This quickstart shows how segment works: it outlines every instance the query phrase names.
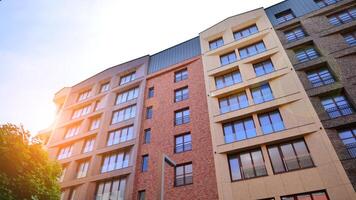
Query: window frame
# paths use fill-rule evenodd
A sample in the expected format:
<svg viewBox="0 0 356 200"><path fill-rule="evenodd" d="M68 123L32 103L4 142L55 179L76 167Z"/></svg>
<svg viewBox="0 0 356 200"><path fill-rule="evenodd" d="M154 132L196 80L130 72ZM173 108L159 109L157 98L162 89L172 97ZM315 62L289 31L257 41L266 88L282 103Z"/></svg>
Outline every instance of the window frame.
<svg viewBox="0 0 356 200"><path fill-rule="evenodd" d="M281 200L289 200L286 198L293 198L293 200L298 200L298 196L301 195L309 195L309 197L313 200L314 200L313 194L316 193L324 193L327 199L325 200L330 200L330 196L329 198L328 194L326 190L317 190L319 191L315 191L300 193L296 194L286 195L280 197Z"/></svg>
<svg viewBox="0 0 356 200"><path fill-rule="evenodd" d="M297 139L279 143L270 145L266 145L268 146L266 147L272 169L272 171L274 175L286 173L295 171L307 169L316 167L315 166L315 164L308 146L304 138L300 139ZM292 147L294 155L296 155L296 157L299 168L289 170L284 161L284 156L282 151L281 148L282 145L287 145L285 144L290 144ZM300 162L298 158L298 154L296 152L295 148L293 144L301 141L303 142L305 146L309 156L311 162L311 166L305 167L301 167ZM280 160L281 158L283 169L285 171L277 172L275 171L269 150L271 148L275 148L277 147L279 155Z"/></svg>
<svg viewBox="0 0 356 200"><path fill-rule="evenodd" d="M233 36L235 41L241 40L245 38L249 37L255 34L259 33L259 30L256 24L252 24L254 25L251 25L242 29L240 29L236 31L233 32ZM242 34L246 31L248 31L248 35L243 36L245 35ZM235 36L239 34L240 32L241 37L239 38ZM257 31L255 32L251 31L251 29L252 31L254 27Z"/></svg>
<svg viewBox="0 0 356 200"><path fill-rule="evenodd" d="M236 70L231 72L217 76L214 77L215 82L215 86L217 90L225 88L239 83L242 83L243 80L241 74L239 70ZM231 79L232 83L231 85L228 84L228 80ZM220 86L220 81L222 84L221 88ZM234 79L236 78L240 80L238 80Z"/></svg>
<svg viewBox="0 0 356 200"><path fill-rule="evenodd" d="M284 35L286 39L287 42L289 43L297 41L302 39L308 36L305 31L302 27L303 26L299 26L295 27L286 31L284 31Z"/></svg>
<svg viewBox="0 0 356 200"><path fill-rule="evenodd" d="M256 178L268 176L268 173L265 160L264 157L263 152L261 148L255 148L257 149L253 149L236 153L230 154L227 155L227 160L229 168L230 177L230 181L233 182L235 182L247 180ZM248 152L250 159L250 160L252 164L255 177L245 178L244 176L244 172L242 171L243 167L240 156L243 154L247 154ZM255 152L260 152L261 157L264 165L265 170L265 174L263 175L257 176L256 167L254 163L254 158L253 160L252 153ZM232 170L230 160L231 157L237 157L239 166L241 179L238 179L234 180L232 174Z"/></svg>
<svg viewBox="0 0 356 200"><path fill-rule="evenodd" d="M188 69L186 68L182 69L181 69L174 72L174 81L175 83L186 80L189 78Z"/></svg>
<svg viewBox="0 0 356 200"><path fill-rule="evenodd" d="M108 136L107 138L106 145L107 147L115 145L129 141L133 139L134 139L134 125L132 124L127 126L121 127L119 128L108 132ZM118 143L115 143L115 138L117 138ZM124 133L122 132L125 131ZM126 135L123 135L124 134Z"/></svg>
<svg viewBox="0 0 356 200"><path fill-rule="evenodd" d="M220 64L220 66L224 66L237 62L238 60L235 50L234 50L232 51L231 51L227 53L223 54L219 56ZM225 63L224 59L225 61L226 59L227 63Z"/></svg>
<svg viewBox="0 0 356 200"><path fill-rule="evenodd" d="M109 91L110 89L110 81L103 83L100 85L100 92L98 93L103 93Z"/></svg>
<svg viewBox="0 0 356 200"><path fill-rule="evenodd" d="M328 67L322 67L317 69L308 71L306 72L307 78L309 82L313 89L314 88L321 87L326 85L330 85L336 82L336 81L332 73L329 69ZM326 72L328 73L325 73Z"/></svg>
<svg viewBox="0 0 356 200"><path fill-rule="evenodd" d="M144 154L146 155L142 155L141 158L141 165L140 170L143 174L143 172L148 172L149 165L148 161L149 163L149 154Z"/></svg>
<svg viewBox="0 0 356 200"><path fill-rule="evenodd" d="M254 121L252 116L249 116L249 117L225 123L222 124L224 139L224 143L227 144L228 144L241 141L248 140L248 139L257 137L257 133L255 121ZM227 135L225 131L225 129L227 126L231 126L232 135L234 139L230 142L227 142ZM246 127L246 123L251 123L251 121L253 125L253 129L247 129ZM235 127L237 125L243 126L243 132L241 131L236 130ZM248 137L248 132L246 131L250 131L253 130L254 132L254 136L250 137ZM243 133L244 135L244 139L238 139L238 135L236 134L240 134Z"/></svg>
<svg viewBox="0 0 356 200"><path fill-rule="evenodd" d="M174 126L178 126L190 123L191 119L191 112L189 107L185 107L187 108L184 108L174 111ZM177 114L180 113L181 113L182 117L177 118ZM188 111L188 115L186 116L185 117L184 112L185 112ZM179 122L178 119L181 119L181 123L177 123Z"/></svg>
<svg viewBox="0 0 356 200"><path fill-rule="evenodd" d="M314 45L310 46L308 46L301 48L297 49L294 51L295 57L298 62L298 64L300 63L304 63L321 57L321 55ZM314 53L314 57L313 55Z"/></svg>
<svg viewBox="0 0 356 200"><path fill-rule="evenodd" d="M144 137L143 144L150 144L151 140L151 128L148 128L144 130Z"/></svg>
<svg viewBox="0 0 356 200"><path fill-rule="evenodd" d="M339 139L340 139L348 153L351 159L352 158L356 158L356 127L349 127L351 128L341 130L339 131L338 132ZM342 137L341 135L347 132L351 132L352 137ZM354 142L352 143L346 144L345 140L349 140L350 139L354 139Z"/></svg>
<svg viewBox="0 0 356 200"><path fill-rule="evenodd" d="M174 187L180 187L189 185L193 184L193 164L192 162L189 162L185 163L179 164L174 167ZM177 168L179 167L183 167L183 174L179 176L183 176L183 184L181 185L177 185ZM191 165L192 171L191 173L187 173L184 171L186 171L185 167L189 165ZM191 183L186 183L187 174L190 175L191 175L191 181L192 179Z"/></svg>
<svg viewBox="0 0 356 200"><path fill-rule="evenodd" d="M269 58L260 62L256 63L253 64L254 71L256 75L256 77L258 77L272 73L276 71L275 67L271 59ZM263 70L263 74L258 74L256 68L262 68ZM267 69L266 65L271 65L273 70L267 72L266 67Z"/></svg>
<svg viewBox="0 0 356 200"><path fill-rule="evenodd" d="M296 18L296 17L292 9L289 9L285 10L281 12L277 13L274 15L276 19L278 24L282 24L292 20ZM291 18L287 16L291 16L293 18Z"/></svg>
<svg viewBox="0 0 356 200"><path fill-rule="evenodd" d="M242 59L246 59L253 56L257 55L264 52L268 50L263 40L258 41L250 45L239 48L238 49L239 55L241 60ZM261 50L257 47L260 45L264 46L263 47L263 49ZM255 53L250 52L251 48L253 48ZM240 53L245 52L246 56L244 56Z"/></svg>
<svg viewBox="0 0 356 200"><path fill-rule="evenodd" d="M354 17L351 12L353 10L355 10L356 13L356 7L350 7L331 15L327 16L329 24L333 26L338 26L349 23L356 20L356 14ZM339 16L347 14L350 18L352 20L348 21L343 21L342 17ZM335 20L337 20L337 23L334 23Z"/></svg>
<svg viewBox="0 0 356 200"><path fill-rule="evenodd" d="M134 71L129 73L128 73L120 76L119 85L120 86L125 85L135 80L136 80L136 71Z"/></svg>
<svg viewBox="0 0 356 200"><path fill-rule="evenodd" d="M336 118L354 114L355 112L355 111L352 105L349 101L347 97L342 93L340 94L336 94L330 95L321 99L320 100L321 104L324 109L324 110L328 115L330 119L334 119ZM342 96L344 103L343 105L337 105L342 101L338 101L334 100L337 98L341 98ZM333 107L331 108L327 108L324 106L328 106L332 104L330 103L327 104L322 102L329 101L331 100L332 102ZM336 113L336 112L340 115L332 117L333 114L331 113ZM346 112L346 109L349 113L344 114L343 112Z"/></svg>
<svg viewBox="0 0 356 200"><path fill-rule="evenodd" d="M285 126L283 118L279 110L279 109L275 110L274 110L267 112L259 114L258 115L259 124L263 135L267 135L282 131L286 130L286 126ZM266 133L265 134L263 126L264 127L261 122L261 117L264 116L268 116L268 119L270 123L269 125L272 127L272 132ZM280 130L275 130L274 124L275 120L274 121L271 117L272 114L278 114L280 119L281 119L281 124L282 122L283 128ZM278 123L280 123L279 121Z"/></svg>
<svg viewBox="0 0 356 200"><path fill-rule="evenodd" d="M154 97L154 87L153 86L149 88L148 87L148 91L147 98L149 99Z"/></svg>
<svg viewBox="0 0 356 200"><path fill-rule="evenodd" d="M223 37L219 37L219 38L209 41L209 49L210 51L213 50L217 49L222 46L224 46L224 42Z"/></svg>
<svg viewBox="0 0 356 200"><path fill-rule="evenodd" d="M174 152L175 154L182 153L189 151L192 151L192 136L190 132L188 132L178 135L174 136ZM177 138L182 138L182 144L181 142L182 147L182 151L177 151ZM190 136L190 141L186 142L185 140L185 136L189 136L188 135ZM189 146L189 144L190 145L190 149ZM187 145L188 147L186 147Z"/></svg>
<svg viewBox="0 0 356 200"><path fill-rule="evenodd" d="M352 31L354 32L349 32L342 34L343 37L346 44L350 47L356 46L356 31ZM348 40L351 40L347 38L351 36L352 37L352 41L351 42Z"/></svg>
<svg viewBox="0 0 356 200"><path fill-rule="evenodd" d="M174 100L175 104L177 102L179 102L189 99L189 90L188 86L185 86L174 90ZM177 98L177 97L177 93L182 93L179 95L178 96L179 97L181 98ZM186 89L187 93L185 95L184 92Z"/></svg>

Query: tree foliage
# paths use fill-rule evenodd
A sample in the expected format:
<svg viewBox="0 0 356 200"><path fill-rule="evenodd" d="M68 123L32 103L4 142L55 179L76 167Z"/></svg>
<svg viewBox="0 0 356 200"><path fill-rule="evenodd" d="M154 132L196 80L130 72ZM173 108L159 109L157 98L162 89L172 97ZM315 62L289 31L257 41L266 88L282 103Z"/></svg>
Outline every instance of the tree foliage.
<svg viewBox="0 0 356 200"><path fill-rule="evenodd" d="M61 173L61 168L59 164L49 159L47 154L43 149L40 141L31 137L30 133L22 128L12 124L8 124L4 125L0 125L0 200L58 200L60 195L60 189L57 180Z"/></svg>

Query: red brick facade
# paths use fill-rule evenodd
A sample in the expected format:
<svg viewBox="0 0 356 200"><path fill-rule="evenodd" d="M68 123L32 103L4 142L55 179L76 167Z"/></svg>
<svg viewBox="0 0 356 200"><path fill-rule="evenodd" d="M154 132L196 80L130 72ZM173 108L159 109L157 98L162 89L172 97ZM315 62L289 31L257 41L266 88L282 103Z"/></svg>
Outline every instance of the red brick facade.
<svg viewBox="0 0 356 200"><path fill-rule="evenodd" d="M208 200L218 199L216 180L211 139L210 134L207 102L206 97L202 62L201 57L196 57L181 63L177 64L159 72L152 74L147 78L142 126L140 134L140 144L138 154L133 199L137 199L138 191L145 190L146 200L159 199L160 189L160 181L161 173L160 168L162 160L161 152L167 155L178 164L191 162L193 166L193 184L176 187L174 185L174 168L166 164L165 171L165 191L164 199L189 200L210 199ZM180 153L174 153L175 141L176 136L190 131L192 138L192 150ZM188 106L190 110L190 123L178 126L174 126L174 112ZM189 98L180 102L174 102L174 90L188 86L189 92ZM178 82L173 81L175 72L186 68L188 71L188 79ZM149 154L148 172L141 172L142 155ZM149 144L144 144L144 130L149 128L151 129L151 140ZM153 107L153 119L146 119L146 108L151 106ZM147 98L148 88L154 87L154 96L151 98Z"/></svg>

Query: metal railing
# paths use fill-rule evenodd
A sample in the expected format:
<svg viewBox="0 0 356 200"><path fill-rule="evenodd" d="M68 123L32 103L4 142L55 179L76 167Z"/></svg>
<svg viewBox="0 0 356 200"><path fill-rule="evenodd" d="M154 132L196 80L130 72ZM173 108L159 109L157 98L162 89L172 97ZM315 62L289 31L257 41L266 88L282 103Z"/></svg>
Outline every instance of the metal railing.
<svg viewBox="0 0 356 200"><path fill-rule="evenodd" d="M286 158L283 158L284 164L286 168L288 171L298 169L311 167L314 165L310 154L303 154L305 155L294 156Z"/></svg>
<svg viewBox="0 0 356 200"><path fill-rule="evenodd" d="M345 104L343 105L334 107L327 109L326 110L326 111L328 114L330 118L336 118L338 117L352 114L354 112L352 108L351 108L349 104Z"/></svg>
<svg viewBox="0 0 356 200"><path fill-rule="evenodd" d="M122 191L118 191L114 192L110 192L99 194L96 195L95 200L124 200L124 192Z"/></svg>

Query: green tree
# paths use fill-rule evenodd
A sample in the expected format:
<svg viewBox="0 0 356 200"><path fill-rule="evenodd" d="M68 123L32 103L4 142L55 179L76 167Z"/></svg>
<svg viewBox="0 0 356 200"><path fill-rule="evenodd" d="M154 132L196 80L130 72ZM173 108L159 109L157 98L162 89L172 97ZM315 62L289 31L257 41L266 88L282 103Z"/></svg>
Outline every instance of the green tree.
<svg viewBox="0 0 356 200"><path fill-rule="evenodd" d="M40 140L31 137L30 133L22 128L12 124L6 124L4 125L0 125L0 200L58 200L60 196L60 188L57 180L61 173L61 168L59 164L49 159L47 154L43 149Z"/></svg>

